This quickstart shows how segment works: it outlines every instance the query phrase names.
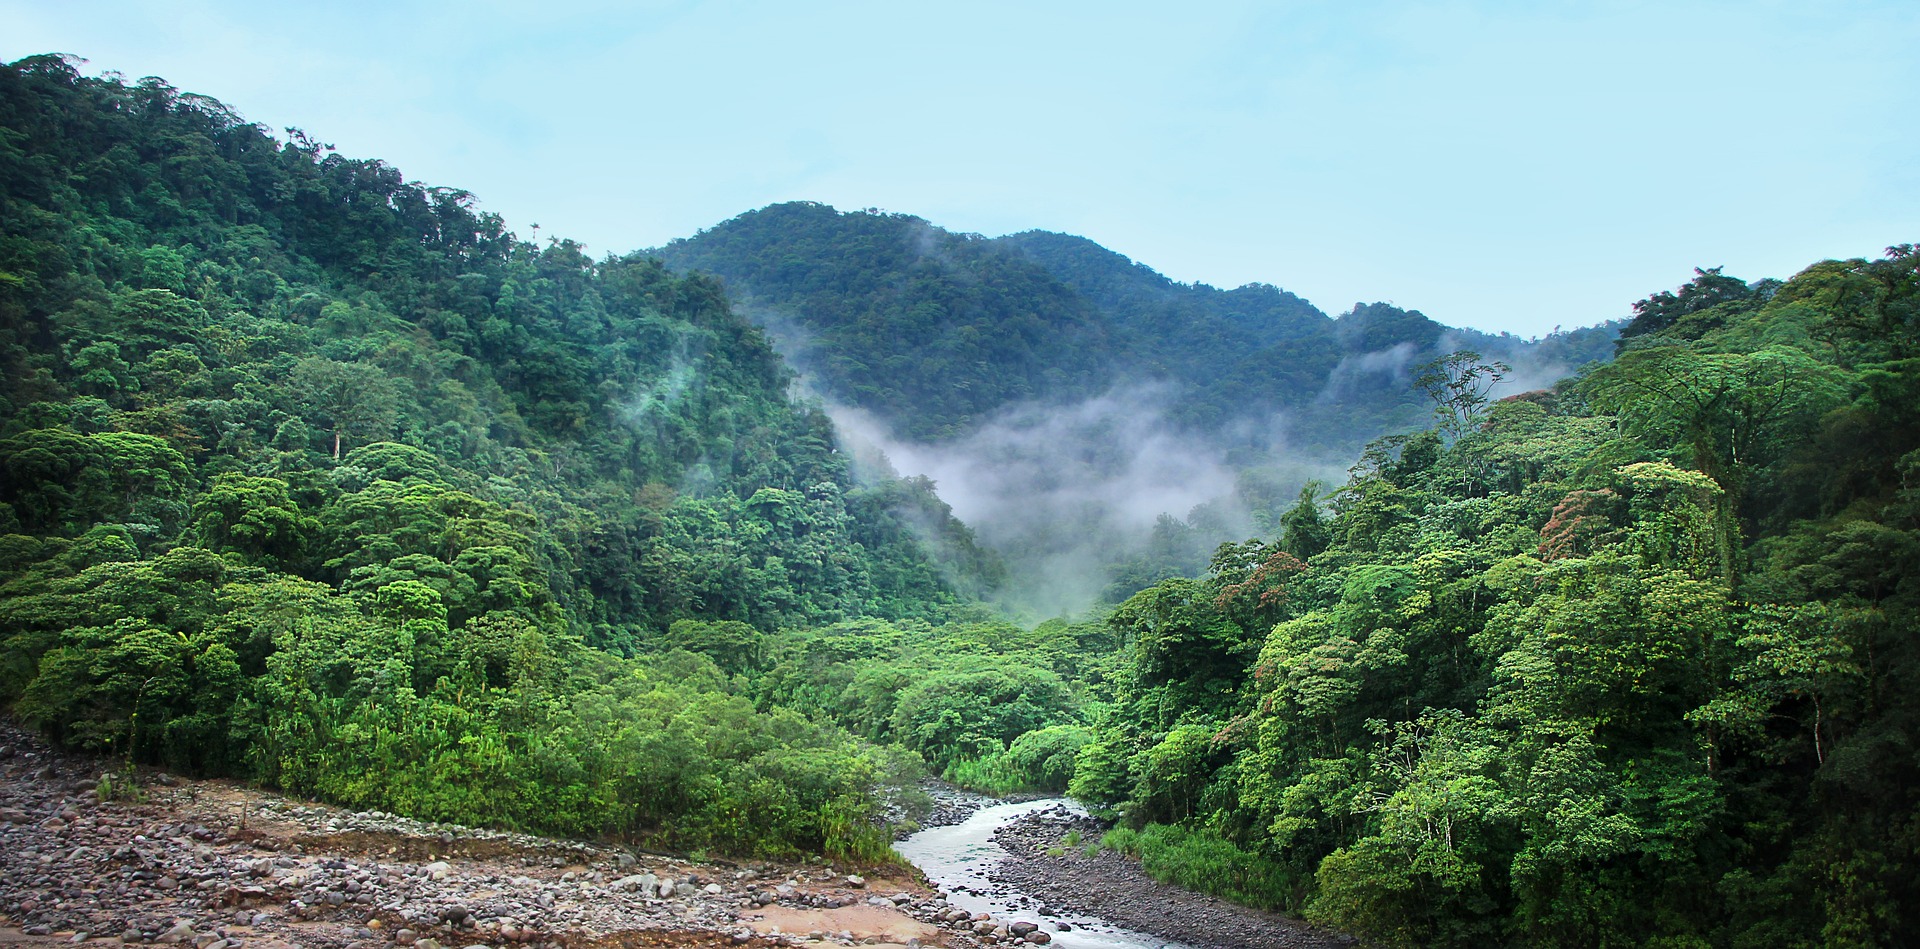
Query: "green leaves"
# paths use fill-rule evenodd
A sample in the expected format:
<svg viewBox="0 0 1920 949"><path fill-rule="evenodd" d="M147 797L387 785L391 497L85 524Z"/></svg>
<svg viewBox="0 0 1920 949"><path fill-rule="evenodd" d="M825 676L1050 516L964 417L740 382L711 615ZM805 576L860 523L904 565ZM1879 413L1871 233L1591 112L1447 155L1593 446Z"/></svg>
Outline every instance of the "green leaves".
<svg viewBox="0 0 1920 949"><path fill-rule="evenodd" d="M184 511L179 499L191 482L184 456L157 437L127 432L108 432L84 436L67 429L38 429L0 440L0 499L11 504L23 527L35 533L78 533L98 521L148 521L162 529L176 525Z"/></svg>

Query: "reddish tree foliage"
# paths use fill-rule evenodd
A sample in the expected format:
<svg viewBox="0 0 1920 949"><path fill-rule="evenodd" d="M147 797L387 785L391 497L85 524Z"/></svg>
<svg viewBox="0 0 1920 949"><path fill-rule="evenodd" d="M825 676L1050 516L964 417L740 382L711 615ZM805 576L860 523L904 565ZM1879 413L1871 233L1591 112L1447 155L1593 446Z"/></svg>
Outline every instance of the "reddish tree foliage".
<svg viewBox="0 0 1920 949"><path fill-rule="evenodd" d="M1612 489L1574 490L1555 507L1549 519L1540 532L1539 556L1546 561L1582 556L1592 551L1602 537L1614 529L1612 512L1621 499Z"/></svg>
<svg viewBox="0 0 1920 949"><path fill-rule="evenodd" d="M1215 607L1246 629L1253 632L1261 623L1274 621L1287 596L1286 582L1293 576L1309 569L1306 563L1277 546L1250 544L1232 547L1232 552L1246 557L1253 565L1236 582L1224 583L1214 601ZM1222 547L1223 554L1215 556L1216 573L1226 579L1227 571L1221 569L1227 546Z"/></svg>

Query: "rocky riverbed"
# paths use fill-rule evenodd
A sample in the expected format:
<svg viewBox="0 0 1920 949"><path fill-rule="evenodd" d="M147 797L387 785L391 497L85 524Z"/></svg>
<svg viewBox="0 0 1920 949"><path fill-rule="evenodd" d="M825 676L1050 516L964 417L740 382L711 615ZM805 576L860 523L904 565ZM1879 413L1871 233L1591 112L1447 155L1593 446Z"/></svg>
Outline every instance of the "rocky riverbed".
<svg viewBox="0 0 1920 949"><path fill-rule="evenodd" d="M101 793L113 762L54 750L21 730L0 725L0 944L140 943L208 949L531 947L878 945L964 947L1029 941L1017 920L976 919L924 885L910 868L688 859L618 847L415 821L379 812L352 812L218 781L192 781L145 772L134 800Z"/></svg>
<svg viewBox="0 0 1920 949"><path fill-rule="evenodd" d="M1355 945L1355 939L1276 914L1252 909L1155 881L1135 861L1108 850L1087 855L1084 844L1099 840L1105 826L1073 808L1057 806L1031 812L1001 827L992 838L1008 854L987 873L993 886L1025 896L1014 901L1043 918L1071 913L1098 917L1113 924L1193 946L1223 949L1336 949ZM1082 846L1068 846L1064 840L1077 831Z"/></svg>

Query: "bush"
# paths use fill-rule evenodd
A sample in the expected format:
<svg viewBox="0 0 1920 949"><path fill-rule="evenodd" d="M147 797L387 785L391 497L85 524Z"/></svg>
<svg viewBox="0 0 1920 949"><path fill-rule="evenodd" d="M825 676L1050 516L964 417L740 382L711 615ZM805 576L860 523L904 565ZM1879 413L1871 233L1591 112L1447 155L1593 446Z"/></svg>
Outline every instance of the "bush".
<svg viewBox="0 0 1920 949"><path fill-rule="evenodd" d="M1101 846L1140 860L1142 868L1154 879L1254 907L1277 910L1288 908L1298 880L1288 868L1254 853L1248 852L1210 831L1196 831L1173 825L1151 824L1139 831L1121 827L1111 830L1101 839Z"/></svg>

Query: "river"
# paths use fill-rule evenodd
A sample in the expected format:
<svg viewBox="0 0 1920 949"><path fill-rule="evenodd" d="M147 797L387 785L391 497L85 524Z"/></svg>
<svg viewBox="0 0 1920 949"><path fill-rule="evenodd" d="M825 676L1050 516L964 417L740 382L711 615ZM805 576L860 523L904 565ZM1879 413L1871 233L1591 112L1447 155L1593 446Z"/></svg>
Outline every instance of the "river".
<svg viewBox="0 0 1920 949"><path fill-rule="evenodd" d="M1061 907L1051 907L1059 916L1039 915L1040 898L993 882L988 872L1008 853L992 840L995 830L1028 814L1056 806L1078 809L1078 805L1060 798L993 805L982 808L958 824L925 829L895 844L896 851L923 871L928 879L947 893L950 903L976 913L985 912L1002 921L1026 920L1039 924L1052 938L1051 945L1068 949L1192 949L1185 944L1121 928L1098 918L1074 914Z"/></svg>

